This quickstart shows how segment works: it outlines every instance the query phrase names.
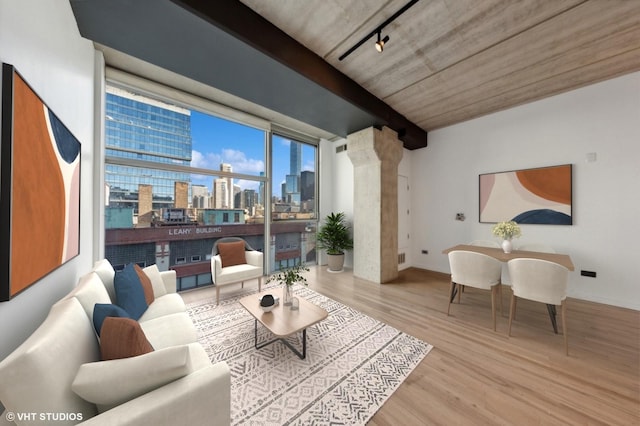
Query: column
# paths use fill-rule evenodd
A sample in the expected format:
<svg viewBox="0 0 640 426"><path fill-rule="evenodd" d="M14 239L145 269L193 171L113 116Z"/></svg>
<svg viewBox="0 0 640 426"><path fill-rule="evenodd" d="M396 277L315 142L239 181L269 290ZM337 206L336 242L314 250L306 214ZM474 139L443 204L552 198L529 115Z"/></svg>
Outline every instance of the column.
<svg viewBox="0 0 640 426"><path fill-rule="evenodd" d="M354 242L354 276L378 283L389 282L398 276L397 254L398 250L398 196L397 191L398 167L403 154L403 146L396 132L384 126L382 130L370 128L348 135L348 155L354 167L354 216L353 220Z"/></svg>

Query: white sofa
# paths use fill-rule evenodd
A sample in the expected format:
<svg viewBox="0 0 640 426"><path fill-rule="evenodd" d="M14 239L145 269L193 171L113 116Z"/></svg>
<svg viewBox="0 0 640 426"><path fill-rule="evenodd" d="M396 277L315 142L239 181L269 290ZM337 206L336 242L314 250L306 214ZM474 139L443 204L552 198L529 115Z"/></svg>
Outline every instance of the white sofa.
<svg viewBox="0 0 640 426"><path fill-rule="evenodd" d="M230 374L228 366L223 361L212 365L201 345L197 343L196 330L186 311L182 298L176 292L175 271L159 272L155 266L144 268L153 286L154 300L138 321L147 339L153 347L153 352L133 357L106 361L100 361L100 343L93 324L93 310L96 303L110 304L115 300L114 271L107 260L98 261L90 273L82 277L76 288L54 305L42 325L19 347L0 363L0 400L6 411L0 415L0 424L21 424L146 425L202 424L213 425L230 425Z"/></svg>

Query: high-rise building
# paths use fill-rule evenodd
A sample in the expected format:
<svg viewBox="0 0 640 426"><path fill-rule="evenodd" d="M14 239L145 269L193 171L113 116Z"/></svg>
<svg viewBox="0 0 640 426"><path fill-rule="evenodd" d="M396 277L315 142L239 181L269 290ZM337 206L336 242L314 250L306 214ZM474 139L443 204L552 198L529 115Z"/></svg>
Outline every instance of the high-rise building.
<svg viewBox="0 0 640 426"><path fill-rule="evenodd" d="M307 201L315 199L315 173L312 171L302 171L300 179L300 185L301 201Z"/></svg>
<svg viewBox="0 0 640 426"><path fill-rule="evenodd" d="M210 207L209 202L210 198L208 188L204 185L192 185L192 204L193 208L205 209Z"/></svg>
<svg viewBox="0 0 640 426"><path fill-rule="evenodd" d="M145 160L151 162L190 165L192 152L191 129L191 115L189 110L149 98L112 86L106 86L106 118L105 122L106 156L111 157ZM138 185L152 185L153 210L165 207L174 207L174 198L175 182L189 182L191 177L188 173L164 171L160 173L151 168L140 168L121 165L107 164L105 168L105 180L109 188L109 207L132 207L138 213Z"/></svg>
<svg viewBox="0 0 640 426"><path fill-rule="evenodd" d="M214 208L225 208L229 209L234 208L234 192L233 179L229 177L222 177L214 180ZM222 163L220 165L220 170L226 172L232 173L232 167L230 164Z"/></svg>
<svg viewBox="0 0 640 426"><path fill-rule="evenodd" d="M223 178L214 179L213 186L213 208L220 209L226 209L230 208L228 202L228 195L227 195L229 191L227 186L228 184L227 180Z"/></svg>
<svg viewBox="0 0 640 426"><path fill-rule="evenodd" d="M294 175L299 176L301 172L302 156L302 144L296 142L290 141L290 175Z"/></svg>

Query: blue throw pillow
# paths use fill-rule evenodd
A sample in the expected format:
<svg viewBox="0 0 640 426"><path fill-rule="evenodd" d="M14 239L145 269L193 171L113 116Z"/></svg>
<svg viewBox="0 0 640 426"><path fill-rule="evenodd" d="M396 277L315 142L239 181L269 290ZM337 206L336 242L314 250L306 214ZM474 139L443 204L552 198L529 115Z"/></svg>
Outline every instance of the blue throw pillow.
<svg viewBox="0 0 640 426"><path fill-rule="evenodd" d="M116 296L116 304L125 310L129 315L131 319L138 320L144 313L148 307L145 297L143 288L137 273L132 264L128 264L122 271L116 273L114 279L114 284Z"/></svg>
<svg viewBox="0 0 640 426"><path fill-rule="evenodd" d="M111 304L95 304L93 314L93 321L94 327L99 337L104 320L108 317L130 318L127 312L119 306Z"/></svg>

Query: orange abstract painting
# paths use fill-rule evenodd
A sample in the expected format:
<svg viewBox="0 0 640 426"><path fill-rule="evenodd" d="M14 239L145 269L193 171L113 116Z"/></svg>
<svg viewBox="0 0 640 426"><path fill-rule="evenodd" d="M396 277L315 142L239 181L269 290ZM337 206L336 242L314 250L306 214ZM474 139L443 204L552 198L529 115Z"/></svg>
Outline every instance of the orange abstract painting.
<svg viewBox="0 0 640 426"><path fill-rule="evenodd" d="M79 253L80 162L80 143L15 70L12 66L3 63L2 153L0 182L1 186L0 198L2 217L0 225L2 232L0 257L1 261L0 301L8 300L72 258Z"/></svg>

